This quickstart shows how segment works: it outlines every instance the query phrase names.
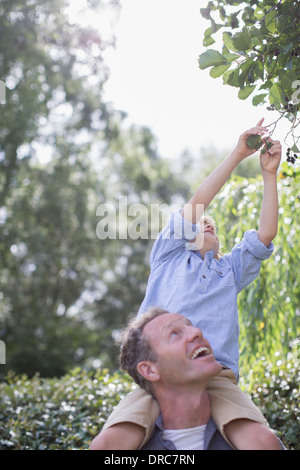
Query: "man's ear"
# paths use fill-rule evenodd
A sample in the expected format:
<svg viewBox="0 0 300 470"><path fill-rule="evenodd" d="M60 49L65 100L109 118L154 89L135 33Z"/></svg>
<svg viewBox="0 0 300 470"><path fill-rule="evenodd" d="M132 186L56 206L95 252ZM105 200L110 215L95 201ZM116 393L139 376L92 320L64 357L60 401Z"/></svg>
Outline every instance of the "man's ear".
<svg viewBox="0 0 300 470"><path fill-rule="evenodd" d="M139 373L141 375L147 380L151 382L155 382L159 380L160 379L160 375L159 374L158 369L155 363L151 361L141 361L141 362L137 364L137 370Z"/></svg>

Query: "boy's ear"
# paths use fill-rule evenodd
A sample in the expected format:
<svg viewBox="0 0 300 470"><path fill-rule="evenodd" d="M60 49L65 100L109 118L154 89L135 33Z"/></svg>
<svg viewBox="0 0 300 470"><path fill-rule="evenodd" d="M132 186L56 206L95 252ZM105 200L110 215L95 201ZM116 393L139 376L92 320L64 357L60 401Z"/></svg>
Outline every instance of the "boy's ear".
<svg viewBox="0 0 300 470"><path fill-rule="evenodd" d="M137 364L137 370L141 376L142 375L146 380L153 382L157 382L160 378L159 374L158 369L155 363L151 361L141 361L141 362Z"/></svg>

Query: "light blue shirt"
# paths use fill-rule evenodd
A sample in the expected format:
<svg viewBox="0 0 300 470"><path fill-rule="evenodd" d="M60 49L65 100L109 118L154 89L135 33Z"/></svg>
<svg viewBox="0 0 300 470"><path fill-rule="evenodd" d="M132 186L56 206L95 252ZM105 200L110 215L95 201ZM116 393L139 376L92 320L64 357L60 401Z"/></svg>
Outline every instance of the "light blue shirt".
<svg viewBox="0 0 300 470"><path fill-rule="evenodd" d="M181 215L181 210L173 212L167 225L160 233L153 246L150 257L150 264L151 270L145 296L138 314L144 313L149 308L155 306L164 308L173 313L179 313L189 318L193 324L201 329L205 337L210 343L217 361L226 367L232 369L237 379L239 374L239 325L237 303L238 293L252 282L258 276L261 266L261 261L270 257L274 249L273 242L267 248L259 239L256 231L252 229L245 232L243 240L232 249L231 253L225 255L219 260L215 259L213 250L207 252L203 260L199 251L190 242L200 230L200 225L187 222Z"/></svg>

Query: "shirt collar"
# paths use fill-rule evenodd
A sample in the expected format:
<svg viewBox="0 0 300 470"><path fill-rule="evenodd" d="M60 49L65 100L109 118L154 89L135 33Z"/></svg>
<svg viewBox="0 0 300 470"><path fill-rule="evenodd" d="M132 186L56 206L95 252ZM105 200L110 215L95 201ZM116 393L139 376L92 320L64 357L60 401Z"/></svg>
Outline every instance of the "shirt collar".
<svg viewBox="0 0 300 470"><path fill-rule="evenodd" d="M201 259L203 259L201 254L200 252L194 243L188 242L186 242L185 247L186 250L189 251L195 251L200 254ZM206 259L211 262L214 257L214 250L210 250L204 254L204 259Z"/></svg>
<svg viewBox="0 0 300 470"><path fill-rule="evenodd" d="M205 431L204 440L204 449L207 449L217 429L217 427L215 423L212 418L211 416L208 422L207 422ZM164 430L162 416L160 413L156 421L156 426L159 430L161 432L165 431Z"/></svg>

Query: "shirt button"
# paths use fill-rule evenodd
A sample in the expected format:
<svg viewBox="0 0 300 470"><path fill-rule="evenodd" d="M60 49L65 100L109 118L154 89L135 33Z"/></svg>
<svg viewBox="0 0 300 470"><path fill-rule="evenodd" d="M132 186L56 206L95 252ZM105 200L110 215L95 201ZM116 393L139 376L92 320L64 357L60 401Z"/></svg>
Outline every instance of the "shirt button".
<svg viewBox="0 0 300 470"><path fill-rule="evenodd" d="M222 275L222 273L223 272L219 271L219 274Z"/></svg>
<svg viewBox="0 0 300 470"><path fill-rule="evenodd" d="M203 276L201 277L205 279L207 277L205 275L201 275Z"/></svg>

